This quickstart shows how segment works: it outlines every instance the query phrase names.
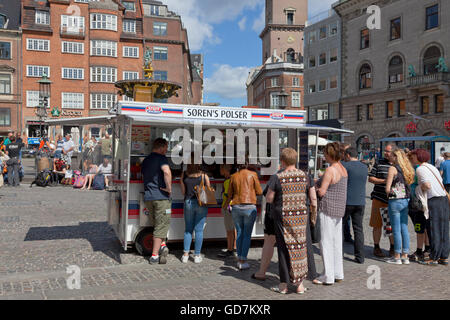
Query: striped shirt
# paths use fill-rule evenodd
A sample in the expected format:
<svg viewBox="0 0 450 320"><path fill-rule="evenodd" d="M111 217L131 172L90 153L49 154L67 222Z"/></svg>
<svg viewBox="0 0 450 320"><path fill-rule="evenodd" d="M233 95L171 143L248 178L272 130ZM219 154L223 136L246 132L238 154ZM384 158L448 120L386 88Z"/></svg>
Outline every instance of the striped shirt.
<svg viewBox="0 0 450 320"><path fill-rule="evenodd" d="M369 177L374 177L380 179L387 179L389 169L391 165L387 159L383 158L377 163L374 166L369 174ZM374 187L373 191L371 194L371 199L376 199L383 202L384 203L388 204L388 198L385 190L386 186L385 182L384 184L375 184Z"/></svg>

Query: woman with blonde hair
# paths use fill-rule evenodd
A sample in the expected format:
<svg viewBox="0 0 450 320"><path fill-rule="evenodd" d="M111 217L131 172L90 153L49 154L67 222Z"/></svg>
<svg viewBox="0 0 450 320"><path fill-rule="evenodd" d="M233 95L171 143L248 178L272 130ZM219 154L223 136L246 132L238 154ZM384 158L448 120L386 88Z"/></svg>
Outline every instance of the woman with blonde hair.
<svg viewBox="0 0 450 320"><path fill-rule="evenodd" d="M394 246L395 256L388 260L387 263L394 264L409 264L409 260L408 256L409 250L408 213L408 207L410 196L410 187L414 182L415 172L409 160L403 150L397 149L390 153L389 160L394 165L389 168L385 191L386 191L389 200L388 205L389 216L394 238Z"/></svg>

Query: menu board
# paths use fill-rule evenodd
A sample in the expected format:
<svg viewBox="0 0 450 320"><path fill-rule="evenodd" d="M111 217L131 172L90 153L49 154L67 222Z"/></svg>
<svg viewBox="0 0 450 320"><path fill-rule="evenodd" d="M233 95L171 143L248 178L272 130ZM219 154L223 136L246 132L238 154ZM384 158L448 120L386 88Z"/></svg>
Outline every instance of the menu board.
<svg viewBox="0 0 450 320"><path fill-rule="evenodd" d="M150 126L140 125L133 125L132 129L131 138L131 155L148 155L150 152L150 144L151 130Z"/></svg>

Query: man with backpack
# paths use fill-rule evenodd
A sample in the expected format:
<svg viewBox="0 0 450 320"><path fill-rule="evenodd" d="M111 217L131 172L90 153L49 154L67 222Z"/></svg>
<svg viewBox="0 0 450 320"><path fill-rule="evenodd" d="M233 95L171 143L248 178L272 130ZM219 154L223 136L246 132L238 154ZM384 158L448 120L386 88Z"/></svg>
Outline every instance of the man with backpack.
<svg viewBox="0 0 450 320"><path fill-rule="evenodd" d="M8 181L10 186L15 187L20 186L20 178L19 174L20 166L20 153L23 146L23 143L16 142L16 137L13 135L10 137L11 143L7 145L6 150L6 154L11 158L7 161L8 171Z"/></svg>

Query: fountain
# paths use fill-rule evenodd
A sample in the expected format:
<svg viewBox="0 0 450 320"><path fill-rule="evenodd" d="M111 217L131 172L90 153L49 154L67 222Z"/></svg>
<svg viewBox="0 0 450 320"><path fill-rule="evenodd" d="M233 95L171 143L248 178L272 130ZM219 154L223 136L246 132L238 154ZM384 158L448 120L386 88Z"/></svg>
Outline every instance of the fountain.
<svg viewBox="0 0 450 320"><path fill-rule="evenodd" d="M162 80L153 80L152 55L152 50L147 46L144 56L144 64L143 68L144 72L144 79L124 80L117 81L115 85L119 90L118 94L122 96L124 95L130 98L133 98L137 102L154 102L155 99L167 99L173 96L178 97L177 90L181 88L180 84L174 82Z"/></svg>

